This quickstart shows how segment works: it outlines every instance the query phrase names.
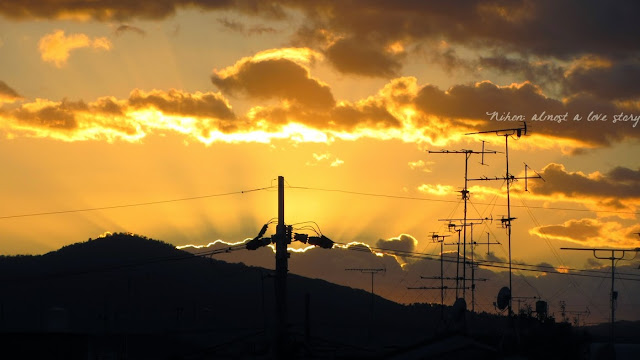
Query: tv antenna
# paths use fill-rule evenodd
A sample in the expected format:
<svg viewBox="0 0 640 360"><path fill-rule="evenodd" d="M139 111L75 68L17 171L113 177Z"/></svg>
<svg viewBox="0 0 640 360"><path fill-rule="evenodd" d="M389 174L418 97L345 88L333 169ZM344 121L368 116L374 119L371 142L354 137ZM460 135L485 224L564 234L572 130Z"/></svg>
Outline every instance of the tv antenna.
<svg viewBox="0 0 640 360"><path fill-rule="evenodd" d="M450 232L454 231L458 232L458 243L445 243L445 245L457 245L458 247L457 251L456 270L456 277L460 278L463 282L462 286L460 288L463 292L463 297L466 302L466 291L467 287L466 282L467 279L466 274L467 257L466 256L466 243L462 242L463 246L463 274L461 279L459 275L460 255L460 246L461 242L460 235L462 229L458 229L458 227L463 227L466 231L466 227L471 227L471 238L473 238L473 225L481 224L485 221L493 222L493 218L486 217L485 218L469 219L440 219L437 221L448 221L447 226ZM460 222L462 225L455 224L455 222ZM456 298L458 298L458 293L456 290ZM458 287L459 283L456 283L456 287ZM473 260L472 265L473 267Z"/></svg>
<svg viewBox="0 0 640 360"><path fill-rule="evenodd" d="M517 301L518 305L518 315L521 311L521 303L522 301L531 300L542 299L538 296L522 296L514 297L516 296L512 297L511 298L511 299L515 299Z"/></svg>
<svg viewBox="0 0 640 360"><path fill-rule="evenodd" d="M471 276L472 286L471 284L472 299L471 304L472 312L475 312L475 281L484 281L479 279L475 279L475 272L476 264L474 258L474 247L477 245L482 245L486 244L488 248L487 256L489 253L489 244L499 244L499 242L490 243L489 238L489 233L487 233L487 243L478 243L475 241L473 241L473 224L471 224Z"/></svg>
<svg viewBox="0 0 640 360"><path fill-rule="evenodd" d="M539 174L535 176L521 178L513 176L509 171L509 159L508 142L509 138L515 136L519 138L527 134L527 126L525 121L521 122L522 126L515 128L499 129L468 133L464 135L470 135L490 133L494 133L498 136L505 136L505 146L506 172L504 177L500 177L490 178L484 177L476 179L467 179L470 181L490 181L497 180L506 181L507 193L507 217L501 220L503 225L507 229L508 239L509 275L509 289L512 289L512 262L511 239L512 230L511 229L511 221L516 219L511 216L510 201L510 187L512 182L521 179L525 179L525 183L527 183L529 178L542 178ZM508 305L508 312L509 316L513 316L511 301L511 297L510 295ZM527 167L525 166L525 171Z"/></svg>
<svg viewBox="0 0 640 360"><path fill-rule="evenodd" d="M447 237L449 237L449 235L439 235L435 232L433 232L432 235L432 242L435 243L440 243L440 249L441 247L440 256L440 276L441 284L440 288L441 292L441 306L443 306L444 302L444 293L445 289L444 282L444 273L443 275L444 269L443 263L444 239Z"/></svg>
<svg viewBox="0 0 640 360"><path fill-rule="evenodd" d="M463 256L466 260L466 255L467 233L466 229L467 225L467 218L469 194L468 185L468 161L472 154L481 154L481 164L484 164L484 154L494 154L498 152L494 150L485 150L484 144L484 140L482 143L482 151L477 151L464 149L460 150L447 150L433 151L429 150L428 153L433 154L437 153L444 154L464 154L465 158L464 179L464 188L460 191L464 204L464 216L462 220L463 232L462 238L463 246ZM465 285L462 286L463 292L463 296L466 302L466 296ZM463 267L463 278L466 278L466 267ZM458 264L456 268L459 272L459 247L458 250ZM458 297L457 290L456 292L456 298Z"/></svg>
<svg viewBox="0 0 640 360"><path fill-rule="evenodd" d="M617 299L618 292L614 290L615 272L615 263L621 260L633 260L637 255L640 248L630 249L595 248L561 248L561 250L588 251L592 251L595 258L605 260L611 260L611 289L610 296L611 318L610 335L611 337L610 341L613 346L615 343L615 303ZM630 253L635 252L633 258L625 259L627 253ZM611 256L603 255L599 255L599 252L611 252Z"/></svg>
<svg viewBox="0 0 640 360"><path fill-rule="evenodd" d="M487 242L482 243L478 242L473 242L474 245L487 245L487 255L490 255L490 245L500 245L501 243L497 241L493 242L490 241L490 233L488 232L486 232L487 236Z"/></svg>
<svg viewBox="0 0 640 360"><path fill-rule="evenodd" d="M374 292L374 275L381 272L386 272L386 268L348 268L344 271L358 271L365 274L371 274L371 293L370 316L369 332L368 337L370 341L373 333L374 313L374 301L375 297Z"/></svg>
<svg viewBox="0 0 640 360"><path fill-rule="evenodd" d="M563 319L563 320L568 322L569 318L568 320L567 314L574 315L575 315L573 321L574 325L578 327L580 326L580 317L584 314L586 318L587 317L591 314L589 307L586 307L586 309L581 311L574 310L568 311L570 310L566 310L566 302L564 301L560 301L561 314Z"/></svg>

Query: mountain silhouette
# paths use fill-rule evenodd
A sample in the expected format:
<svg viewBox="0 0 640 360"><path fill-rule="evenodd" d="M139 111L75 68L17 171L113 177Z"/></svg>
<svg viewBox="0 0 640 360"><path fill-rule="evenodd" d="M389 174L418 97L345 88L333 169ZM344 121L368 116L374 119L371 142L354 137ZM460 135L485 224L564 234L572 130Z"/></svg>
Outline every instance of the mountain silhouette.
<svg viewBox="0 0 640 360"><path fill-rule="evenodd" d="M117 233L75 244L38 256L0 256L0 358L4 353L17 358L85 358L178 359L232 358L236 356L269 357L274 336L275 310L274 279L272 270L224 262L176 249L173 245L132 234ZM401 305L362 290L289 274L287 288L288 317L287 326L292 354L302 354L306 357L377 358L400 356L405 349L422 349L424 343L430 349L441 349L440 340L470 346L472 350L490 357L505 347L501 344L512 338L506 318L485 314L470 315L463 310L426 304ZM540 332L549 341L565 341L570 334L570 325L538 324L536 319L530 319L529 333ZM451 342L451 336L474 337Z"/></svg>

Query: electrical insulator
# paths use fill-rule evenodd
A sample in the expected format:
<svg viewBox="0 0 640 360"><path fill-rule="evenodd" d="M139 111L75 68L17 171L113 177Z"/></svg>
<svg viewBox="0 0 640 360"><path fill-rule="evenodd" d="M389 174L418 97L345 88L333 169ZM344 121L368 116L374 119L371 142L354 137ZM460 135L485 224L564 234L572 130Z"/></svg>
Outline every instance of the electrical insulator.
<svg viewBox="0 0 640 360"><path fill-rule="evenodd" d="M286 234L287 243L290 244L292 240L292 229L293 229L292 225L288 225L287 227L286 225Z"/></svg>
<svg viewBox="0 0 640 360"><path fill-rule="evenodd" d="M268 224L264 224L259 233L255 238L248 242L245 245L248 250L255 250L260 247L265 246L271 243L271 239L269 238L265 239L261 237L265 234L265 233L268 227Z"/></svg>
<svg viewBox="0 0 640 360"><path fill-rule="evenodd" d="M255 239L248 241L245 246L249 250L256 250L257 248L269 245L272 241L272 239L270 238L255 238Z"/></svg>
<svg viewBox="0 0 640 360"><path fill-rule="evenodd" d="M265 233L268 227L268 224L264 224L259 233L256 237L255 239L261 238Z"/></svg>
<svg viewBox="0 0 640 360"><path fill-rule="evenodd" d="M307 243L308 237L308 235L307 234L303 234L295 233L294 236L294 240L299 241L303 243Z"/></svg>
<svg viewBox="0 0 640 360"><path fill-rule="evenodd" d="M310 245L319 246L319 247L329 249L333 247L334 242L322 234L320 237L313 236L308 238L308 242Z"/></svg>

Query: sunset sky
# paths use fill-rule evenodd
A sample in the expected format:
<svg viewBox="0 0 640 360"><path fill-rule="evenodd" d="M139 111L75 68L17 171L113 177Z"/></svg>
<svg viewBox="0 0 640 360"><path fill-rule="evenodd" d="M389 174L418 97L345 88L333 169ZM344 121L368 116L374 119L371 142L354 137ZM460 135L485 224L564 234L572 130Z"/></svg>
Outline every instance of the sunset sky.
<svg viewBox="0 0 640 360"><path fill-rule="evenodd" d="M637 20L640 3L625 1L306 1L85 1L28 0L0 3L0 196L0 253L5 254L40 254L108 232L133 232L178 245L205 245L216 240L237 242L256 235L262 225L277 215L276 177L285 176L287 224L315 221L323 233L335 241L383 245L430 254L439 254L430 233L448 234L445 218L462 218L460 191L464 184L464 154L428 154L428 150L481 150L482 144L499 153L469 158L469 178L505 176L505 137L490 133L479 136L466 133L522 126L504 119L527 119L528 136L509 138L510 174L523 177L525 163L545 179L512 184L513 259L521 262L583 269L607 266L588 253L562 251L560 247L640 247L638 215L640 204L640 27ZM504 181L472 181L469 218L493 217L494 222L474 226L474 241L500 241L490 256L506 259L506 233L498 220L507 214ZM607 314L607 280L597 300ZM638 274L638 260L619 262ZM111 207L116 208L45 215L36 214ZM626 298L626 305L640 306L637 299ZM626 290L639 292L637 280ZM637 310L627 318L640 319Z"/></svg>

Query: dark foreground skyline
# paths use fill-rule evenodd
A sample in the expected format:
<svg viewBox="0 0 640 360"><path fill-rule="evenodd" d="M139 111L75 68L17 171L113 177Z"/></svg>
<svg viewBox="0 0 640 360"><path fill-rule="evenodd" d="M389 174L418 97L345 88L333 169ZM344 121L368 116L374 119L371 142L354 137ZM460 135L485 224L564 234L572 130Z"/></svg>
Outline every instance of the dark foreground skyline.
<svg viewBox="0 0 640 360"><path fill-rule="evenodd" d="M115 234L110 236L72 245L42 256L5 257L1 259L3 293L0 329L4 340L12 339L13 346L2 347L8 351L16 351L17 345L29 341L51 347L54 339L58 346L50 352L85 359L87 354L117 354L131 358L203 359L235 356L270 357L275 310L272 271L262 268L228 263L187 253L165 243L133 235ZM511 322L500 315L461 313L459 308L425 304L402 305L374 296L372 318L371 295L367 291L335 285L322 280L310 279L291 274L288 278L288 317L289 351L297 357L322 358L333 354L341 358L385 358L428 348L434 351L448 342L453 342L455 351L477 351L485 356L531 353L546 355L535 343L539 341L565 344L563 356L580 352L587 343L606 340L606 329L585 331L555 319L521 315ZM619 343L634 339L633 328L620 323ZM23 352L39 358L32 348ZM81 349L82 356L70 351Z"/></svg>

